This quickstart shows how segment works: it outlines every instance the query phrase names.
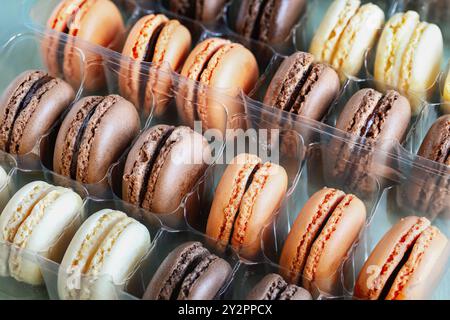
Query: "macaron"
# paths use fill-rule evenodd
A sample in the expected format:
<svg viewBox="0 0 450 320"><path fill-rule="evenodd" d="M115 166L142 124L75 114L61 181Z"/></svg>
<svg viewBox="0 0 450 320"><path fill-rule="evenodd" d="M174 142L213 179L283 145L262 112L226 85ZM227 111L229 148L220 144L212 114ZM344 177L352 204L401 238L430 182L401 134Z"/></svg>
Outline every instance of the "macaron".
<svg viewBox="0 0 450 320"><path fill-rule="evenodd" d="M146 111L146 114L150 114L152 106L156 108L155 111L157 115L162 115L169 100L168 96L171 85L170 76L170 71L179 71L183 65L185 59L189 53L191 45L192 39L190 31L177 20L171 20L162 14L151 14L141 18L133 27L129 34L122 52L122 55L131 59L124 59L121 63L121 69L119 79L119 86L121 94L135 105L140 107ZM136 62L151 63L155 67L151 69L146 65ZM155 68L160 68L162 69L160 74Z"/></svg>
<svg viewBox="0 0 450 320"><path fill-rule="evenodd" d="M422 97L426 98L431 94L430 90L437 81L440 71L443 55L443 38L441 30L437 25L424 22L420 22L420 18L418 13L413 11L395 14L387 23L380 38L376 54L374 75L376 80L383 84L396 88L401 91L417 98ZM412 105L414 113L418 113L420 103L417 101Z"/></svg>
<svg viewBox="0 0 450 320"><path fill-rule="evenodd" d="M100 88L106 83L100 56L89 52L83 58L78 52L76 38L87 42L114 50L118 50L122 45L125 29L121 13L114 3L109 0L63 0L55 7L47 22L47 28L58 32L61 34L52 34L47 36L44 41L42 47L44 60L51 74L64 74L65 79L74 86L79 86L82 82L87 90L92 91ZM91 65L87 69L85 63L90 61ZM70 38L64 38L62 34L70 35Z"/></svg>
<svg viewBox="0 0 450 320"><path fill-rule="evenodd" d="M185 124L192 126L194 121L202 121L203 129L218 129L224 132L227 121L234 115L244 112L241 102L223 104L223 93L236 97L241 92L248 94L255 86L259 76L258 64L254 55L241 44L233 43L228 40L217 38L208 38L197 45L188 57L180 74L190 80L180 83L179 92L177 98L177 105L179 114ZM205 86L213 87L213 90L207 90ZM197 81L202 87L196 86Z"/></svg>
<svg viewBox="0 0 450 320"><path fill-rule="evenodd" d="M436 227L430 226L430 222L425 218L411 216L402 219L387 232L376 246L363 266L358 276L354 290L354 297L358 299L367 299L374 300L379 299L396 300L429 299L433 289L432 285L436 283L447 262L448 254L448 239Z"/></svg>
<svg viewBox="0 0 450 320"><path fill-rule="evenodd" d="M287 174L284 168L271 162L262 163L261 159L255 155L243 153L234 158L227 167L216 189L207 223L206 234L217 242L218 248L223 249L229 244L247 258L254 258L261 252L261 233L264 227L272 221L286 194L288 182Z"/></svg>
<svg viewBox="0 0 450 320"><path fill-rule="evenodd" d="M197 20L203 22L212 22L218 18L223 11L227 0L169 0L169 9L173 12L179 15L185 16L191 19Z"/></svg>
<svg viewBox="0 0 450 320"><path fill-rule="evenodd" d="M361 6L361 1L357 0L335 0L331 4L313 38L309 51L315 56L318 61L324 62L329 64L339 72L342 80L351 77L357 76L363 65L366 53L374 45L383 26L385 19L384 12L376 5L372 3L367 3Z"/></svg>
<svg viewBox="0 0 450 320"><path fill-rule="evenodd" d="M308 291L303 288L296 285L291 284L287 284L281 276L277 274L272 273L265 276L262 280L257 283L249 293L246 300L312 300L312 296Z"/></svg>
<svg viewBox="0 0 450 320"><path fill-rule="evenodd" d="M298 52L285 59L277 71L268 88L264 98L264 104L305 117L320 121L326 113L329 107L339 94L340 88L340 82L337 73L331 68L324 64L318 63L314 63L314 56L308 53Z"/></svg>
<svg viewBox="0 0 450 320"><path fill-rule="evenodd" d="M102 180L106 175L107 171L112 164L117 161L139 132L140 128L140 122L138 114L134 105L118 95L110 95L105 97L101 96L89 96L78 101L71 109L65 118L57 135L53 160L53 170L57 173L86 184L93 184Z"/></svg>
<svg viewBox="0 0 450 320"><path fill-rule="evenodd" d="M33 285L40 285L44 282L41 271L35 260L24 254L22 250L38 254L43 257L49 259L54 258L50 252L65 252L64 243L58 241L67 230L70 225L75 223L82 205L82 198L71 189L51 185L42 181L35 181L24 186L10 199L0 216L0 242L12 245L10 250L5 247L0 251L0 273L3 277L9 275L18 281Z"/></svg>
<svg viewBox="0 0 450 320"><path fill-rule="evenodd" d="M60 266L58 274L58 291L60 299L69 300L107 300L116 298L116 287L123 287L130 278L132 274L148 253L150 249L151 239L149 232L146 227L123 212L109 209L104 209L92 215L83 223L74 236L68 247Z"/></svg>
<svg viewBox="0 0 450 320"><path fill-rule="evenodd" d="M306 6L306 1L302 0L291 1L277 0L244 0L241 1L236 20L235 30L240 34L247 38L252 38L270 44L277 44L282 43L288 39L297 23L299 23L301 15L302 15Z"/></svg>
<svg viewBox="0 0 450 320"><path fill-rule="evenodd" d="M3 167L0 166L0 190L7 184L8 180L8 175Z"/></svg>
<svg viewBox="0 0 450 320"><path fill-rule="evenodd" d="M127 157L125 165L122 183L122 197L126 201L158 214L171 213L179 207L184 197L191 191L207 169L210 157L210 148L206 139L200 134L187 127L177 127L165 125L158 125L148 129L136 140Z"/></svg>
<svg viewBox="0 0 450 320"><path fill-rule="evenodd" d="M331 294L337 294L340 288L340 271L343 263L352 247L358 239L359 235L365 224L366 214L366 208L363 202L355 196L333 188L325 188L315 193L306 203L298 215L284 243L279 262L281 275L290 283L296 284L301 281L308 291L314 285L323 292Z"/></svg>
<svg viewBox="0 0 450 320"><path fill-rule="evenodd" d="M14 79L1 96L0 101L0 149L13 154L23 155L29 153L35 148L38 143L40 138L47 133L60 117L69 107L75 97L75 93L71 86L62 80L51 76L44 71L32 70L24 72Z"/></svg>
<svg viewBox="0 0 450 320"><path fill-rule="evenodd" d="M445 78L443 86L444 86L443 93L443 102L449 104L450 104L450 67L449 70L445 76ZM450 106L444 106L443 108L445 113L450 113Z"/></svg>
<svg viewBox="0 0 450 320"><path fill-rule="evenodd" d="M144 300L212 300L217 297L221 290L226 284L232 273L232 269L229 263L223 259L211 253L199 242L188 242L179 246L172 251L168 255L161 264L152 278L143 297Z"/></svg>

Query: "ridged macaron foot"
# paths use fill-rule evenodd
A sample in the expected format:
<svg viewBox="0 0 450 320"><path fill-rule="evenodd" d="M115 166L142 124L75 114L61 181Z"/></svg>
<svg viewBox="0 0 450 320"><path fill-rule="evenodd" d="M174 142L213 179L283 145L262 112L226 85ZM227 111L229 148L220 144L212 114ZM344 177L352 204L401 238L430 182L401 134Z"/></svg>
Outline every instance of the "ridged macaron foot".
<svg viewBox="0 0 450 320"><path fill-rule="evenodd" d="M364 203L354 195L346 194L339 190L331 188L325 188L315 193L306 203L298 215L292 227L284 244L280 258L280 273L291 283L296 284L302 282L304 287L309 290L313 285L324 292L332 294L339 290L339 277L340 269L345 258L352 246L356 242L365 223L366 215L366 209Z"/></svg>
<svg viewBox="0 0 450 320"><path fill-rule="evenodd" d="M197 20L208 23L208 22L212 22L218 18L223 11L225 5L227 1L225 0L169 0L169 9L173 12L177 14L185 16L191 19Z"/></svg>
<svg viewBox="0 0 450 320"><path fill-rule="evenodd" d="M150 249L151 240L149 232L146 227L137 221L129 217L124 212L108 209L104 209L94 214L87 219L78 230L70 243L59 268L58 279L58 291L60 299L69 300L104 300L116 298L116 286L124 286L139 264L143 260Z"/></svg>
<svg viewBox="0 0 450 320"><path fill-rule="evenodd" d="M215 298L230 276L232 271L231 267L228 262L211 253L199 242L188 242L179 246L169 253L157 270L146 290L143 299L148 300L211 300Z"/></svg>
<svg viewBox="0 0 450 320"><path fill-rule="evenodd" d="M134 105L118 95L110 95L105 97L99 96L86 97L78 101L71 109L63 121L56 140L53 162L53 169L57 173L86 184L93 184L102 180L106 175L108 169L122 154L139 132L140 128L139 116Z"/></svg>
<svg viewBox="0 0 450 320"><path fill-rule="evenodd" d="M159 125L144 131L134 144L128 155L125 166L122 184L122 198L126 201L158 214L171 213L179 207L183 199L192 189L204 173L209 162L210 148L206 139L200 134L187 127L176 127L164 125Z"/></svg>
<svg viewBox="0 0 450 320"><path fill-rule="evenodd" d="M268 88L264 100L264 104L275 107L282 110L320 121L326 113L331 104L338 96L340 89L339 77L333 69L321 63L314 63L314 58L310 53L298 52L285 59L277 71Z"/></svg>
<svg viewBox="0 0 450 320"><path fill-rule="evenodd" d="M65 243L59 241L63 234L70 231L69 227L74 223L83 203L80 196L70 189L51 185L42 181L36 181L26 185L14 194L4 209L0 217L0 223L1 241L11 244L11 250L3 249L0 255L0 270L3 276L9 275L19 281L34 285L42 284L43 280L40 268L33 259L22 253L21 250L35 253L49 259L56 258L52 256L51 252L60 252L64 250Z"/></svg>
<svg viewBox="0 0 450 320"><path fill-rule="evenodd" d="M268 274L255 285L249 293L246 298L248 300L312 300L312 296L308 291L303 288L296 285L288 284L282 277L277 274Z"/></svg>
<svg viewBox="0 0 450 320"><path fill-rule="evenodd" d="M361 1L357 0L335 0L328 9L320 25L315 34L310 46L310 51L318 60L332 65L340 74L342 82L348 77L357 76L363 65L366 52L374 45L378 35L382 28L384 23L384 12L376 5L368 3L361 6Z"/></svg>
<svg viewBox="0 0 450 320"><path fill-rule="evenodd" d="M283 167L270 162L264 163L257 156L249 154L240 154L228 165L216 189L207 223L206 234L217 242L217 246L222 249L229 244L247 258L252 258L258 255L261 249L261 232L267 223L271 222L282 201L286 194L288 181L286 172Z"/></svg>
<svg viewBox="0 0 450 320"><path fill-rule="evenodd" d="M411 216L402 219L388 231L378 243L363 266L357 279L354 291L354 297L360 299L424 299L428 298L442 271L448 257L448 240L437 228L430 226L430 222L425 218Z"/></svg>
<svg viewBox="0 0 450 320"><path fill-rule="evenodd" d="M32 151L38 143L40 138L45 135L69 106L75 97L75 93L71 86L62 80L51 76L47 72L36 70L30 70L24 72L15 78L3 93L0 99L0 149L9 153L23 155Z"/></svg>
<svg viewBox="0 0 450 320"><path fill-rule="evenodd" d="M443 38L442 33L438 26L424 22L420 22L419 14L413 11L409 11L405 13L399 13L393 16L387 23L380 38L376 54L374 75L376 80L382 84L394 87L408 95L412 101L412 109L414 114L419 113L420 99L429 97L431 89L436 83L440 70L443 54Z"/></svg>
<svg viewBox="0 0 450 320"><path fill-rule="evenodd" d="M121 13L114 3L109 0L64 0L54 9L47 22L47 28L66 34L72 37L67 39L54 35L46 37L42 46L43 56L51 74L60 74L63 72L66 80L74 86L79 86L84 79L84 85L89 92L103 87L105 81L105 77L102 64L99 62L96 64L92 62L102 60L99 56L94 54L90 54L82 58L76 48L77 38L103 47L118 50L122 44L125 28ZM88 60L91 64L88 69L85 64Z"/></svg>
<svg viewBox="0 0 450 320"><path fill-rule="evenodd" d="M177 20L171 20L162 14L152 14L143 17L135 24L129 34L122 52L124 56L130 58L121 62L121 73L119 77L119 86L122 95L138 107L144 109L146 114L150 114L151 108L155 107L156 115L162 115L169 100L169 91L171 87L171 71L179 72L190 50L192 39L190 31ZM151 63L154 68L149 68L149 64L142 63Z"/></svg>
<svg viewBox="0 0 450 320"><path fill-rule="evenodd" d="M275 0L270 0L266 1L260 0L245 0L241 2L237 15L235 28L237 32L247 38L252 38L270 44L280 44L287 40L291 34L295 26L300 20L300 18L306 6L306 1L302 0L291 1Z"/></svg>
<svg viewBox="0 0 450 320"><path fill-rule="evenodd" d="M253 89L259 76L259 70L255 55L242 45L218 38L209 38L197 45L188 57L180 74L188 79L181 84L177 100L177 105L180 116L185 123L192 126L194 121L202 121L203 129L218 129L224 132L228 121L232 116L243 112L241 102L227 102L225 107L223 101L223 93L236 97L241 91L247 94ZM211 91L206 87L212 87ZM199 87L196 82L200 83Z"/></svg>

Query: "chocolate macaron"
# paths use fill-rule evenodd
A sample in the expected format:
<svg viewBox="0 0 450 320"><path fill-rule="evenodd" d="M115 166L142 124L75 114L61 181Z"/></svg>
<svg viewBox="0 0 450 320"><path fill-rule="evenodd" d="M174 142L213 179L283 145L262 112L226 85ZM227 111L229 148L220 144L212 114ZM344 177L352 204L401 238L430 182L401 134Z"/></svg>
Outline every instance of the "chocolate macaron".
<svg viewBox="0 0 450 320"><path fill-rule="evenodd" d="M78 86L82 81L87 90L92 91L100 88L104 85L105 77L100 56L84 52L84 58L79 54L76 43L77 38L93 44L109 48L117 51L122 45L125 29L121 13L114 3L109 0L63 0L53 11L47 22L47 28L66 34L71 37L67 39L56 35L49 35L45 38L42 46L43 56L51 74L64 74L65 79L74 86ZM92 63L88 68L84 65L87 61Z"/></svg>
<svg viewBox="0 0 450 320"><path fill-rule="evenodd" d="M297 217L284 244L279 262L281 275L291 283L295 284L301 281L306 289L310 289L313 284L320 290L330 294L338 293L341 267L349 251L357 240L364 226L366 217L366 208L363 202L355 196L333 188L325 188L315 193L306 203Z"/></svg>
<svg viewBox="0 0 450 320"><path fill-rule="evenodd" d="M57 121L63 112L68 109L69 105L75 99L75 93L71 86L62 80L51 76L44 71L30 70L19 75L7 88L0 99L0 149L9 153L22 155L31 152L37 144L39 140Z"/></svg>
<svg viewBox="0 0 450 320"><path fill-rule="evenodd" d="M298 52L284 60L272 80L269 86L264 99L264 104L275 107L282 110L320 121L326 113L332 102L336 99L339 94L340 88L340 83L338 75L332 68L320 63L314 63L314 56L308 53Z"/></svg>
<svg viewBox="0 0 450 320"><path fill-rule="evenodd" d="M194 187L206 170L210 155L210 148L206 139L200 134L187 127L176 127L165 125L158 125L143 132L133 146L128 155L124 170L122 185L122 197L126 201L158 214L171 213L179 207L183 199Z"/></svg>
<svg viewBox="0 0 450 320"><path fill-rule="evenodd" d="M240 44L233 43L228 40L217 38L209 38L197 45L187 59L180 74L190 80L180 83L179 93L177 97L177 105L180 116L186 124L192 126L193 122L201 120L205 129L213 128L225 130L227 116L223 100L223 95L212 90L207 90L205 86L213 87L231 96L237 96L241 91L247 94L253 89L259 76L258 64L254 55L246 48ZM228 118L232 116L243 112L241 102L227 104ZM196 86L196 82L200 83L201 87Z"/></svg>
<svg viewBox="0 0 450 320"><path fill-rule="evenodd" d="M291 1L281 0L242 0L240 4L235 27L237 32L245 37L254 39L271 44L278 44L284 42L290 35L294 27L298 23L306 5L306 1L302 0Z"/></svg>
<svg viewBox="0 0 450 320"><path fill-rule="evenodd" d="M272 221L284 198L287 190L288 181L285 169L279 165L269 162L263 163L259 157L249 154L241 154L235 157L227 167L216 189L207 223L206 234L217 242L217 246L221 249L225 248L229 244L247 258L254 258L261 252L261 233L264 227Z"/></svg>
<svg viewBox="0 0 450 320"><path fill-rule="evenodd" d="M378 299L399 300L428 299L444 270L448 259L448 239L436 227L430 226L430 222L425 218L411 216L401 220L387 232L374 249L360 271L354 290L354 297L360 299L367 299L374 300Z"/></svg>
<svg viewBox="0 0 450 320"><path fill-rule="evenodd" d="M277 274L268 274L259 282L256 285L250 292L247 297L247 300L312 300L312 296L308 291L303 288L296 285L291 284L287 284L281 276Z"/></svg>
<svg viewBox="0 0 450 320"><path fill-rule="evenodd" d="M211 300L217 297L220 291L225 285L232 273L232 269L229 263L223 259L211 253L199 242L189 242L179 246L170 253L164 260L154 275L144 295L143 299L148 300Z"/></svg>
<svg viewBox="0 0 450 320"><path fill-rule="evenodd" d="M169 9L173 12L177 14L185 16L191 19L198 20L204 22L211 22L217 19L223 11L225 5L228 0L169 0Z"/></svg>
<svg viewBox="0 0 450 320"><path fill-rule="evenodd" d="M56 173L66 176L86 184L92 184L101 181L106 175L108 169L121 155L137 135L140 129L140 122L138 114L134 106L122 97L115 95L104 96L92 96L83 98L75 104L65 118L58 133L54 151L53 168Z"/></svg>
<svg viewBox="0 0 450 320"><path fill-rule="evenodd" d="M132 58L121 62L121 70L119 78L119 86L121 94L128 99L134 104L144 109L148 115L154 102L156 114L159 115L163 113L169 99L168 95L171 85L170 71L178 71L182 66L190 50L192 39L190 31L177 20L171 20L162 14L151 14L141 18L133 27L127 39L122 52L123 56ZM149 68L148 64L141 64L140 62L153 64L154 68Z"/></svg>

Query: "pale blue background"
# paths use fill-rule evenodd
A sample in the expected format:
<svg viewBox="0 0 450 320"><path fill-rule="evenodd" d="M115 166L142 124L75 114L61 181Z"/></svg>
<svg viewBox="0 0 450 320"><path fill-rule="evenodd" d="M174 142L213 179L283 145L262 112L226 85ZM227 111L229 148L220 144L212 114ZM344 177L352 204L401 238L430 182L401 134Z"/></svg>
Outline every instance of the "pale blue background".
<svg viewBox="0 0 450 320"><path fill-rule="evenodd" d="M22 31L23 27L21 10L23 6L22 5L22 0L0 0L1 5L0 10L0 45L2 45L8 40L11 35Z"/></svg>

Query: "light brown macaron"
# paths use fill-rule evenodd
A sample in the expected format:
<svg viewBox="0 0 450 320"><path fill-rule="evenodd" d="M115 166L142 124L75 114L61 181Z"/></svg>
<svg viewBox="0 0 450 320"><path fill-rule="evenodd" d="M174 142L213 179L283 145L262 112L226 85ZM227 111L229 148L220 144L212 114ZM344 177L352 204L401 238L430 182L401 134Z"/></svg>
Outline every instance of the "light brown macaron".
<svg viewBox="0 0 450 320"><path fill-rule="evenodd" d="M339 272L347 254L358 238L366 220L366 208L363 202L354 195L347 195L342 191L330 188L324 188L313 195L306 203L298 215L290 231L283 247L280 259L280 272L289 282L294 283L302 282L304 287L310 289L312 284L322 291L332 294L339 290Z"/></svg>
<svg viewBox="0 0 450 320"><path fill-rule="evenodd" d="M169 91L171 87L171 71L179 72L189 52L193 40L189 30L177 20L171 20L162 14L151 14L141 18L133 27L126 41L122 54L132 59L124 59L121 63L121 67L119 79L119 86L121 94L135 105L145 110L148 115L154 106L157 115L162 115L169 100ZM154 68L150 68L150 62Z"/></svg>
<svg viewBox="0 0 450 320"><path fill-rule="evenodd" d="M55 34L48 35L44 40L42 47L44 60L51 74L64 74L65 79L73 86L79 86L84 79L83 84L88 91L93 91L102 88L105 83L105 76L100 56L92 53L81 55L77 47L77 39L114 50L119 50L122 45L125 32L125 28L121 13L114 3L109 0L63 0L53 11L47 22L47 28L66 34L73 37L66 40Z"/></svg>
<svg viewBox="0 0 450 320"><path fill-rule="evenodd" d="M427 299L431 293L448 259L448 240L436 227L430 226L430 222L427 218L411 216L402 219L387 232L374 249L362 268L360 272L355 286L354 297L360 299L369 299L374 300L382 298L392 300Z"/></svg>
<svg viewBox="0 0 450 320"><path fill-rule="evenodd" d="M63 121L56 140L53 162L53 169L57 173L86 184L94 184L104 179L110 166L117 161L124 151L129 146L140 130L140 124L139 117L135 108L130 102L117 95L110 95L105 97L97 96L86 97L78 101L72 108Z"/></svg>
<svg viewBox="0 0 450 320"><path fill-rule="evenodd" d="M224 131L227 121L227 111L228 118L243 111L241 102L223 103L223 93L233 97L238 95L241 91L247 94L253 89L259 76L258 64L253 53L242 45L218 38L209 38L197 45L188 57L180 74L189 80L181 83L177 101L177 105L180 116L186 124L191 125L194 120L201 121L205 129L214 128ZM215 88L208 91L206 87ZM197 81L202 87L196 86Z"/></svg>
<svg viewBox="0 0 450 320"><path fill-rule="evenodd" d="M274 217L286 193L288 183L287 174L283 167L269 162L263 164L259 157L249 154L240 154L228 165L216 189L214 198L208 219L206 231L207 235L217 241L218 247L223 248L229 244L247 258L253 258L259 254L261 247L261 233L263 229Z"/></svg>

